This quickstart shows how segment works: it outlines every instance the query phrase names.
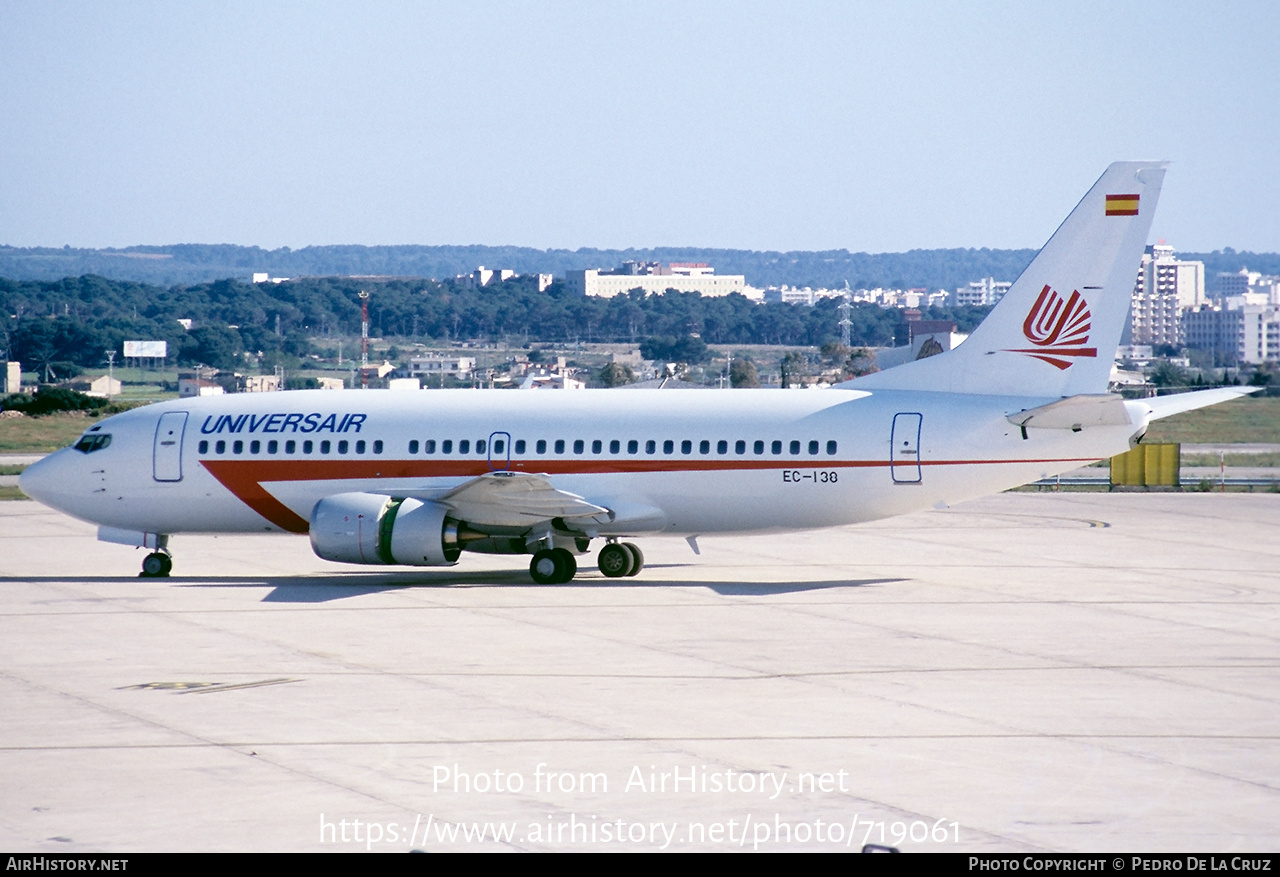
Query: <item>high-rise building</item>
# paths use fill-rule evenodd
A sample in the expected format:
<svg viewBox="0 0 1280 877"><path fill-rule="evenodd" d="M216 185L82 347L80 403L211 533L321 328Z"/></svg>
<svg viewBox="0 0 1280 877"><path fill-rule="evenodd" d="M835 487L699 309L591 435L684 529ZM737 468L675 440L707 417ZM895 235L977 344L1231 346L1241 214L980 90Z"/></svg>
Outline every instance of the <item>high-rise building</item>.
<svg viewBox="0 0 1280 877"><path fill-rule="evenodd" d="M1204 264L1197 261L1181 261L1175 258L1173 248L1162 243L1145 248L1132 295L1131 324L1131 343L1137 345L1182 344L1181 329L1181 313L1183 309L1196 307L1204 301Z"/></svg>

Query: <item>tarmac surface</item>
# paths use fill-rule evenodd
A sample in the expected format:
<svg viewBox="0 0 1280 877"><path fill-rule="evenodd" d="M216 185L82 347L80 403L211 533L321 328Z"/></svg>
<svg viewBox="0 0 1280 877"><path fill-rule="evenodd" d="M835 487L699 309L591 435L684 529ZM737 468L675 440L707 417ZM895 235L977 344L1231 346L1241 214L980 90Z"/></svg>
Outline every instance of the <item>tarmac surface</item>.
<svg viewBox="0 0 1280 877"><path fill-rule="evenodd" d="M568 586L532 586L523 558L470 556L454 569L382 571L324 563L297 536L174 537L175 578L135 578L143 552L95 541L93 528L30 502L0 502L0 849L42 852L188 850L857 850L865 840L917 851L1273 852L1280 837L1280 496L1265 493L1019 493L858 527L767 538L702 538L698 557L683 540L639 540L649 564L636 579L605 580L584 556L580 577Z"/></svg>

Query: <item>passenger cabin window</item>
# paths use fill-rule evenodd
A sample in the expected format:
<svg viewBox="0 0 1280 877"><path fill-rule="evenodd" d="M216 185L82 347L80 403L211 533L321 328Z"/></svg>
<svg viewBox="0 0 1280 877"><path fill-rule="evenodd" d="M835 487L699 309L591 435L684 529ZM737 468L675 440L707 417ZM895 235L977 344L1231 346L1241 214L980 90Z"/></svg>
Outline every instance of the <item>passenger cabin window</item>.
<svg viewBox="0 0 1280 877"><path fill-rule="evenodd" d="M797 440L792 440L790 444L789 450L791 455L799 455L801 448L801 443Z"/></svg>
<svg viewBox="0 0 1280 877"><path fill-rule="evenodd" d="M436 454L436 440L426 440L424 443L424 453L429 454Z"/></svg>
<svg viewBox="0 0 1280 877"><path fill-rule="evenodd" d="M656 451L656 442L653 440L647 440L645 444L645 454L654 454Z"/></svg>
<svg viewBox="0 0 1280 877"><path fill-rule="evenodd" d="M411 454L417 454L419 447L419 440L410 440L408 448L408 452Z"/></svg>
<svg viewBox="0 0 1280 877"><path fill-rule="evenodd" d="M242 454L244 450L244 442L241 440L235 440L233 444L233 453L238 454Z"/></svg>
<svg viewBox="0 0 1280 877"><path fill-rule="evenodd" d="M296 440L287 440L285 447L285 452L289 454L294 454L296 451Z"/></svg>
<svg viewBox="0 0 1280 877"><path fill-rule="evenodd" d="M746 453L746 442L743 440L738 440L735 444L735 453L740 455Z"/></svg>
<svg viewBox="0 0 1280 877"><path fill-rule="evenodd" d="M674 452L674 444L673 440L665 440L663 443L663 453L669 455Z"/></svg>
<svg viewBox="0 0 1280 877"><path fill-rule="evenodd" d="M681 443L681 453L686 455L692 453L692 440L683 440Z"/></svg>
<svg viewBox="0 0 1280 877"><path fill-rule="evenodd" d="M771 452L775 455L781 455L783 451L783 443L779 440L774 440L771 444Z"/></svg>
<svg viewBox="0 0 1280 877"><path fill-rule="evenodd" d="M373 451L375 454L379 454L383 453L383 440L375 440L373 443ZM363 442L359 443L363 445Z"/></svg>
<svg viewBox="0 0 1280 877"><path fill-rule="evenodd" d="M366 450L366 442L363 440L356 440L355 451L358 454L364 454Z"/></svg>
<svg viewBox="0 0 1280 877"><path fill-rule="evenodd" d="M256 454L260 453L261 448L261 444L259 440L253 440L250 444L250 451L252 454Z"/></svg>
<svg viewBox="0 0 1280 877"><path fill-rule="evenodd" d="M493 453L501 455L505 453L505 441L500 439L493 442Z"/></svg>
<svg viewBox="0 0 1280 877"><path fill-rule="evenodd" d="M485 453L486 449L486 440L476 440L476 453L481 454Z"/></svg>
<svg viewBox="0 0 1280 877"><path fill-rule="evenodd" d="M340 440L338 443L338 452L342 454L346 454L348 452L349 444L348 440Z"/></svg>
<svg viewBox="0 0 1280 877"><path fill-rule="evenodd" d="M829 440L826 444L826 453L832 456L836 455L837 451L837 442L834 440Z"/></svg>
<svg viewBox="0 0 1280 877"><path fill-rule="evenodd" d="M710 453L710 440L701 440L699 447L699 454L706 454Z"/></svg>
<svg viewBox="0 0 1280 877"><path fill-rule="evenodd" d="M547 446L546 440L537 440L535 447L535 453L539 455L545 454Z"/></svg>
<svg viewBox="0 0 1280 877"><path fill-rule="evenodd" d="M722 455L728 453L728 442L725 440L719 440L717 443L717 453Z"/></svg>
<svg viewBox="0 0 1280 877"><path fill-rule="evenodd" d="M808 444L808 455L817 455L819 452L819 441L815 440L810 440Z"/></svg>
<svg viewBox="0 0 1280 877"><path fill-rule="evenodd" d="M470 440L459 440L459 454L470 454Z"/></svg>
<svg viewBox="0 0 1280 877"><path fill-rule="evenodd" d="M313 453L314 445L311 440L304 440L303 445L303 453L308 455ZM221 442L218 443L221 445Z"/></svg>
<svg viewBox="0 0 1280 877"><path fill-rule="evenodd" d="M598 439L592 441L592 454L600 454L602 450L602 441Z"/></svg>
<svg viewBox="0 0 1280 877"><path fill-rule="evenodd" d="M756 440L753 445L753 452L757 455L762 455L765 450L765 445L764 441L760 440Z"/></svg>
<svg viewBox="0 0 1280 877"><path fill-rule="evenodd" d="M443 440L441 444L441 452L445 454L450 454L453 450L453 444L452 440Z"/></svg>
<svg viewBox="0 0 1280 877"><path fill-rule="evenodd" d="M584 451L584 440L579 439L574 441L573 450L574 454L581 455Z"/></svg>
<svg viewBox="0 0 1280 877"><path fill-rule="evenodd" d="M331 454L331 442L328 440L322 440L320 443L320 454Z"/></svg>
<svg viewBox="0 0 1280 877"><path fill-rule="evenodd" d="M639 449L637 440L629 440L627 446L627 454L637 454Z"/></svg>
<svg viewBox="0 0 1280 877"><path fill-rule="evenodd" d="M201 455L207 453L209 448L209 444L207 440L200 440L198 447L198 451ZM80 449L79 445L85 441L82 438L81 441L76 444L76 449Z"/></svg>
<svg viewBox="0 0 1280 877"><path fill-rule="evenodd" d="M279 445L278 440L271 440L268 442L267 449L268 453L273 455L278 453Z"/></svg>
<svg viewBox="0 0 1280 877"><path fill-rule="evenodd" d="M565 453L565 440L561 439L555 441L554 446L554 452L559 455Z"/></svg>

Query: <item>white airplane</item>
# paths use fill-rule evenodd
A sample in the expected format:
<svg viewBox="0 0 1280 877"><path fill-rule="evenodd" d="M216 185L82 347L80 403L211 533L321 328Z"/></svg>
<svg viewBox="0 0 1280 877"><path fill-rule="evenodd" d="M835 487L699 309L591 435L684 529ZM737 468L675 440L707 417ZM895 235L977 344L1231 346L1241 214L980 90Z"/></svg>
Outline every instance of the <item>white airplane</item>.
<svg viewBox="0 0 1280 877"><path fill-rule="evenodd" d="M696 536L717 533L778 533L870 521L1008 489L1123 452L1140 440L1152 420L1237 397L1246 390L1220 389L1129 402L1107 392L1109 374L1165 171L1165 163L1123 162L1109 167L981 325L957 349L817 391L746 390L692 393L604 390L570 392L422 391L308 391L195 398L150 405L105 419L68 447L25 469L19 485L32 498L99 526L99 540L153 548L143 562L143 576L170 574L169 535L190 532L309 532L315 554L349 564L454 565L462 551L532 555L530 574L539 584L568 582L591 542L602 539L597 566L608 577L636 575L644 555L629 539L650 535Z"/></svg>

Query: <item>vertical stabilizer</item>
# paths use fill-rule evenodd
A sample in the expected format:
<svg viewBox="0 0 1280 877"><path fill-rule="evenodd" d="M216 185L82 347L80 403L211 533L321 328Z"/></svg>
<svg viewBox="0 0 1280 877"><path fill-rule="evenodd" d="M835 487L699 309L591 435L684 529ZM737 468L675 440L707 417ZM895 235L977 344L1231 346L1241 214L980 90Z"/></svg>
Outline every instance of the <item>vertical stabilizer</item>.
<svg viewBox="0 0 1280 877"><path fill-rule="evenodd" d="M1111 165L1045 245L999 303L963 344L950 351L840 384L846 388L932 390L947 392L1027 396L1065 396L1106 391L1115 352L1129 311L1132 291L1166 169L1165 162L1118 162Z"/></svg>

